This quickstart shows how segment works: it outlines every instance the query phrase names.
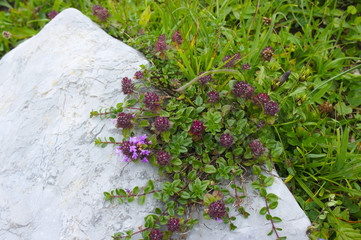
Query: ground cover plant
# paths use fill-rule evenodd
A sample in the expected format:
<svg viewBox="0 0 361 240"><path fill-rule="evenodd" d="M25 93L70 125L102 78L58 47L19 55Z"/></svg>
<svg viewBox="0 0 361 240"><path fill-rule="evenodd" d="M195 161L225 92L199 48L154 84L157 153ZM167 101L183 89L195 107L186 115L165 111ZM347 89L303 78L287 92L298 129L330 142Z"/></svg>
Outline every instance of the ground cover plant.
<svg viewBox="0 0 361 240"><path fill-rule="evenodd" d="M195 1L1 1L0 26L2 34L0 49L2 55L25 39L39 31L56 13L68 7L76 7L97 22L110 34L143 52L153 65L150 69L145 69L135 77L147 85L157 86L163 93L142 93L141 85L134 84L134 79L119 79L124 92L133 96L123 105L114 106L106 111L93 111L92 116L99 115L114 118L116 127L124 129L124 140L116 136L108 139L118 153L128 154L128 161L148 161L173 179L156 190L151 180L144 189L137 188L130 190L117 188L113 193L109 190L104 194L107 200L117 199L142 202L151 194L168 203L163 210L158 209L145 220L147 229L141 232L145 237L168 236L174 231L183 231L196 223L196 219L174 218L183 214L188 202L204 205L208 212L205 217L221 219L234 228L226 203L238 202L243 194L235 182L230 196L218 183L220 179L237 180L245 167L252 167L259 180L254 184L269 201L269 206L261 212L268 215L267 208L276 205L276 197L265 193L266 187L272 180L262 176L257 165L266 162L274 166L312 222L309 230L311 239L360 239L361 214L360 161L360 79L361 4L348 1ZM148 134L146 139L131 135L132 127L148 128ZM282 231L277 231L277 223L273 223L273 235L277 238L282 236ZM156 231L160 225L168 225L165 232ZM104 138L95 143L105 146ZM187 169L185 176L180 173L182 168ZM142 146L131 152L131 147ZM240 213L247 215L239 205ZM189 180L195 181L191 188ZM171 145L164 144L170 139Z"/></svg>

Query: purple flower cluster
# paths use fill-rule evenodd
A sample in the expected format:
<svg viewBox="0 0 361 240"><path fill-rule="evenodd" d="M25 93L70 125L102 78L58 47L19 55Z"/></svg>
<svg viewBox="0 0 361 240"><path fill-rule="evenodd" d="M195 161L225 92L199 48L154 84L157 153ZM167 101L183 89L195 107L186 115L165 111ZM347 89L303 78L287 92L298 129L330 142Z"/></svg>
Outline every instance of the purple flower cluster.
<svg viewBox="0 0 361 240"><path fill-rule="evenodd" d="M49 12L48 15L48 16L51 21L54 17L55 19L55 16L59 13L57 11L53 10Z"/></svg>
<svg viewBox="0 0 361 240"><path fill-rule="evenodd" d="M272 116L276 115L279 111L279 107L277 103L273 101L270 101L264 104L264 112L267 114Z"/></svg>
<svg viewBox="0 0 361 240"><path fill-rule="evenodd" d="M225 202L223 200L220 200L210 203L208 213L212 219L217 220L221 219L224 215L225 217L226 211Z"/></svg>
<svg viewBox="0 0 361 240"><path fill-rule="evenodd" d="M134 77L136 78L134 79L142 79L144 76L144 72L142 71L138 71L136 72Z"/></svg>
<svg viewBox="0 0 361 240"><path fill-rule="evenodd" d="M124 94L131 94L133 93L135 88L134 89L134 85L131 80L132 79L130 79L126 77L125 76L122 80L122 90Z"/></svg>
<svg viewBox="0 0 361 240"><path fill-rule="evenodd" d="M160 105L160 100L158 95L154 92L147 92L144 96L143 102L145 105L145 107L150 109L151 110L156 110Z"/></svg>
<svg viewBox="0 0 361 240"><path fill-rule="evenodd" d="M262 143L261 143L259 139L253 139L255 140L251 140L251 143L250 141L249 145L254 156L258 157L262 155L266 149Z"/></svg>
<svg viewBox="0 0 361 240"><path fill-rule="evenodd" d="M233 67L236 61L241 59L241 57L239 53L237 53L233 56L229 55L226 55L223 59L223 63L228 62L223 66L227 68Z"/></svg>
<svg viewBox="0 0 361 240"><path fill-rule="evenodd" d="M237 81L234 85L233 92L235 97L242 97L246 99L251 99L254 93L254 87L250 85L243 81Z"/></svg>
<svg viewBox="0 0 361 240"><path fill-rule="evenodd" d="M128 162L140 159L141 160L146 163L148 162L147 155L148 157L150 153L151 152L145 148L152 142L146 141L147 137L147 135L142 135L144 136L132 137L128 140L130 141L123 141L121 146L117 146L115 150L115 154L119 156L120 156L121 152L124 156L124 161Z"/></svg>
<svg viewBox="0 0 361 240"><path fill-rule="evenodd" d="M116 126L117 128L130 129L133 127L132 118L134 118L134 114L121 112L121 113L118 114L116 121Z"/></svg>
<svg viewBox="0 0 361 240"><path fill-rule="evenodd" d="M260 106L260 107L266 105L264 104L270 101L270 97L265 93L259 93L253 97L253 101L255 105Z"/></svg>
<svg viewBox="0 0 361 240"><path fill-rule="evenodd" d="M155 120L154 125L155 129L160 132L162 132L167 131L170 127L170 122L168 118L166 117L157 117Z"/></svg>
<svg viewBox="0 0 361 240"><path fill-rule="evenodd" d="M163 232L158 229L153 229L150 234L149 236L150 240L162 240L163 238L163 234L164 236Z"/></svg>
<svg viewBox="0 0 361 240"><path fill-rule="evenodd" d="M207 84L208 82L212 80L212 75L210 74L205 76L204 76L199 79L199 81L203 86ZM205 72L201 72L200 75L201 75Z"/></svg>
<svg viewBox="0 0 361 240"><path fill-rule="evenodd" d="M203 124L203 122L196 120L194 120L192 125L190 129L190 131L192 134L199 135L205 130L205 128Z"/></svg>
<svg viewBox="0 0 361 240"><path fill-rule="evenodd" d="M263 59L267 61L270 61L272 57L274 54L274 50L269 46L268 46L262 50L261 54Z"/></svg>
<svg viewBox="0 0 361 240"><path fill-rule="evenodd" d="M169 218L167 224L168 230L172 232L180 231L180 223L179 225L180 220L177 218Z"/></svg>
<svg viewBox="0 0 361 240"><path fill-rule="evenodd" d="M181 45L183 40L183 39L179 31L175 31L172 36L172 40L173 42L177 42L178 45Z"/></svg>
<svg viewBox="0 0 361 240"><path fill-rule="evenodd" d="M98 17L101 21L106 21L109 17L110 16L109 12L106 8L102 7L99 5L94 5L92 9L92 13L93 15Z"/></svg>
<svg viewBox="0 0 361 240"><path fill-rule="evenodd" d="M251 68L250 64L248 63L244 64L242 66L243 71L244 70L250 70Z"/></svg>
<svg viewBox="0 0 361 240"><path fill-rule="evenodd" d="M222 134L219 141L221 146L226 147L224 148L228 148L232 146L234 138L229 134L231 133L225 133L223 134Z"/></svg>
<svg viewBox="0 0 361 240"><path fill-rule="evenodd" d="M167 151L159 151L157 155L157 163L162 166L168 165L172 157L171 156Z"/></svg>
<svg viewBox="0 0 361 240"><path fill-rule="evenodd" d="M166 39L166 38L165 34L163 34L159 36L158 39L158 40L155 45L155 51L158 52L164 52L162 51L166 50L167 46L165 41Z"/></svg>
<svg viewBox="0 0 361 240"><path fill-rule="evenodd" d="M212 91L208 93L209 101L211 103L215 103L219 101L220 99L219 93L214 91L213 89Z"/></svg>

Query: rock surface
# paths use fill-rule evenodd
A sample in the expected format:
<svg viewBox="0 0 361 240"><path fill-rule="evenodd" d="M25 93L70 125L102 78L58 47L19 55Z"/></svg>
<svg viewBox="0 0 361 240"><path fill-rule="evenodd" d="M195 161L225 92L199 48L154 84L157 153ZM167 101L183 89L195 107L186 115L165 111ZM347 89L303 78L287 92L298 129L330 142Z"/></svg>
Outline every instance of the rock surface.
<svg viewBox="0 0 361 240"><path fill-rule="evenodd" d="M119 187L128 188L145 185L148 179L158 179L157 169L143 163L126 165L113 154L113 149L109 146L104 149L94 146L94 138L113 136L121 140L120 133L109 120L89 119L90 110L114 105L125 98L121 91L121 78L126 76L131 78L141 65L148 65L147 60L137 51L108 35L88 18L75 9L67 9L58 15L35 36L21 44L1 59L0 64L0 173L0 239L12 240L25 239L47 240L52 239L110 239L114 232L123 231L142 225L144 216L152 212L160 204L149 197L143 207L137 204L111 205L103 200L103 192ZM265 236L271 229L271 224L257 212L264 206L263 200L258 197L254 191L248 188L249 197L245 200L246 208L252 215L246 220L239 215L235 224L240 227L230 234L227 226L213 221L205 220L190 233L189 239L275 239L274 235L270 237ZM283 228L282 235L294 240L308 239L305 233L309 221L281 180L277 179L275 184L267 190L276 193L280 198L278 208L271 212L284 220L276 226Z"/></svg>

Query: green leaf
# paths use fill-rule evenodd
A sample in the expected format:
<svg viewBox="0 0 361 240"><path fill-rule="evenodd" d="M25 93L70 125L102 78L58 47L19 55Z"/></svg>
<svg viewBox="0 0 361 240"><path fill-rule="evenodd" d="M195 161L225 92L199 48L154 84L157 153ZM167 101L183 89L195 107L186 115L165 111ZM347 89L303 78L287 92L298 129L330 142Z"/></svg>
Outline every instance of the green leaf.
<svg viewBox="0 0 361 240"><path fill-rule="evenodd" d="M196 172L197 171L193 170L192 171L188 173L188 179L193 180L196 178Z"/></svg>
<svg viewBox="0 0 361 240"><path fill-rule="evenodd" d="M260 194L260 196L265 197L267 194L267 192L265 188L263 187L262 186L259 190Z"/></svg>
<svg viewBox="0 0 361 240"><path fill-rule="evenodd" d="M335 110L339 113L338 114L342 116L352 113L352 107L348 106L343 102L339 103L338 103L334 106Z"/></svg>
<svg viewBox="0 0 361 240"><path fill-rule="evenodd" d="M270 209L274 209L277 208L278 204L278 201L277 201L270 203L269 206Z"/></svg>
<svg viewBox="0 0 361 240"><path fill-rule="evenodd" d="M148 121L143 119L143 120L140 121L139 126L140 128L149 126L150 125Z"/></svg>
<svg viewBox="0 0 361 240"><path fill-rule="evenodd" d="M190 198L190 194L186 191L183 191L181 194L181 198L185 199L189 199Z"/></svg>
<svg viewBox="0 0 361 240"><path fill-rule="evenodd" d="M267 213L267 209L268 208L264 207L258 212L262 215L265 215Z"/></svg>
<svg viewBox="0 0 361 240"><path fill-rule="evenodd" d="M112 137L109 137L109 141L114 143L115 141L116 140Z"/></svg>
<svg viewBox="0 0 361 240"><path fill-rule="evenodd" d="M182 161L178 158L171 160L171 163L176 166L180 166L182 163Z"/></svg>
<svg viewBox="0 0 361 240"><path fill-rule="evenodd" d="M134 106L137 102L137 100L135 99L131 99L129 100L125 103L125 107L127 107Z"/></svg>
<svg viewBox="0 0 361 240"><path fill-rule="evenodd" d="M282 222L282 219L278 217L274 216L276 217L272 217L272 220L276 223Z"/></svg>
<svg viewBox="0 0 361 240"><path fill-rule="evenodd" d="M132 191L134 195L137 195L139 192L139 187L137 186L132 190L134 191Z"/></svg>
<svg viewBox="0 0 361 240"><path fill-rule="evenodd" d="M264 182L265 186L268 187L272 185L274 181L274 177L272 176L268 177L264 180Z"/></svg>
<svg viewBox="0 0 361 240"><path fill-rule="evenodd" d="M217 172L217 169L212 165L206 165L204 170L205 170L206 173L213 173Z"/></svg>
<svg viewBox="0 0 361 240"><path fill-rule="evenodd" d="M201 106L203 104L203 100L201 96L197 96L195 102L195 103L197 106Z"/></svg>
<svg viewBox="0 0 361 240"><path fill-rule="evenodd" d="M143 205L145 202L146 196L144 195L142 196L140 196L138 200L139 205Z"/></svg>
<svg viewBox="0 0 361 240"><path fill-rule="evenodd" d="M139 24L143 26L143 28L146 28L146 26L150 18L152 13L151 11L150 4L143 12L140 17L139 22Z"/></svg>
<svg viewBox="0 0 361 240"><path fill-rule="evenodd" d="M261 168L259 166L255 165L253 165L252 170L253 174L257 176L261 174Z"/></svg>
<svg viewBox="0 0 361 240"><path fill-rule="evenodd" d="M154 192L153 197L156 199L160 200L162 197L160 192Z"/></svg>
<svg viewBox="0 0 361 240"><path fill-rule="evenodd" d="M152 180L149 180L148 183L148 185L152 191L154 188L154 184Z"/></svg>
<svg viewBox="0 0 361 240"><path fill-rule="evenodd" d="M169 142L170 135L170 131L164 131L166 132L162 132L161 135L163 141L168 142Z"/></svg>

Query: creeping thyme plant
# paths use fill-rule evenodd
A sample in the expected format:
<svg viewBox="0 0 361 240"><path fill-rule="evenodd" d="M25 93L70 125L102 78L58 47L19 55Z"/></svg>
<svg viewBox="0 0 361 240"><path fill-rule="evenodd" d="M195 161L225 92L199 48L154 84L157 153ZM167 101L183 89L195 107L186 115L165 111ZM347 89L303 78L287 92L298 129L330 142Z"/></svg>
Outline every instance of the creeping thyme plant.
<svg viewBox="0 0 361 240"><path fill-rule="evenodd" d="M238 228L233 222L237 217L232 215L230 209L234 207L240 216L246 218L249 214L242 205L242 200L245 196L241 184L244 175L250 168L257 179L251 184L264 199L265 205L260 211L273 224L269 234L275 234L278 239L285 239L278 234L281 229L274 225L282 219L270 214L270 209L276 209L278 197L266 191L266 187L272 185L274 178L262 175L261 166L272 168L272 155L266 145L270 143L266 138L280 111L279 106L267 93L258 91L254 84L256 79L246 72L252 67L247 63L243 62L240 52L223 57L217 68L201 72L195 78L182 85L171 82L167 91L157 91L150 87L157 73L157 64L149 69L144 68L131 77L122 77L121 82L122 92L128 97L124 102L105 110L91 112L91 117L98 116L110 118L114 123L114 127L122 129L123 138L96 139L96 144L104 147L113 143L115 155L122 156L124 162L137 164L150 164L159 169L159 174L167 177L168 181L162 183L161 188L156 189L151 179L146 186L135 187L132 191L119 188L104 193L106 200L122 203L126 201L131 202L138 198L138 204L144 204L147 196L151 195L165 203L145 218L144 228L136 231L131 229L123 233L116 233L112 238L117 239L125 238L129 239L136 234L142 234L145 239L155 240L168 239L175 233L186 233L199 221L188 214L195 207L202 208L204 218L229 224L230 230ZM160 35L149 51L154 62L162 61L177 53L188 40L178 31L174 31L168 41L165 34ZM274 50L268 45L260 54L260 60L270 61ZM147 134L139 134L139 129L144 129Z"/></svg>

